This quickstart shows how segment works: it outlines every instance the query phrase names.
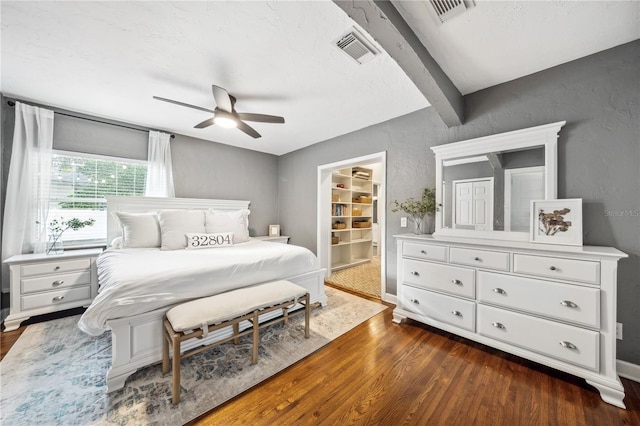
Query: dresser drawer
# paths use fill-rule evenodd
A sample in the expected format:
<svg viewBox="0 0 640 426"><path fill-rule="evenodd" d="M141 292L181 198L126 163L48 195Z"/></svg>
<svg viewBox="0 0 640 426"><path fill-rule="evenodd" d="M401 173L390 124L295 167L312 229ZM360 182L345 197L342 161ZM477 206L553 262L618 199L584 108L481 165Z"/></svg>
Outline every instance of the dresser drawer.
<svg viewBox="0 0 640 426"><path fill-rule="evenodd" d="M447 261L447 247L443 246L423 244L405 243L403 246L403 256L406 256L430 260L445 262Z"/></svg>
<svg viewBox="0 0 640 426"><path fill-rule="evenodd" d="M509 253L505 252L471 249L452 247L450 250L450 263L473 266L478 268L491 269L505 271L509 271Z"/></svg>
<svg viewBox="0 0 640 426"><path fill-rule="evenodd" d="M402 289L402 305L405 309L424 316L471 331L475 331L475 303L473 302L405 285Z"/></svg>
<svg viewBox="0 0 640 426"><path fill-rule="evenodd" d="M477 278L477 298L480 302L493 304L579 324L594 328L600 328L600 293L599 289L532 279L489 272L479 271Z"/></svg>
<svg viewBox="0 0 640 426"><path fill-rule="evenodd" d="M518 254L514 254L514 272L524 274L548 277L565 280L596 284L600 284L600 263L597 261L591 261L541 256Z"/></svg>
<svg viewBox="0 0 640 426"><path fill-rule="evenodd" d="M598 332L584 329L500 309L478 305L478 311L477 326L479 334L533 351L595 371L599 371L599 344L600 336Z"/></svg>
<svg viewBox="0 0 640 426"><path fill-rule="evenodd" d="M91 260L88 258L81 258L83 259L64 260L26 264L21 266L21 277L27 277L47 274L56 273L62 273L70 271L74 271L89 270L91 265Z"/></svg>
<svg viewBox="0 0 640 426"><path fill-rule="evenodd" d="M475 271L471 269L407 259L403 259L403 268L404 274L401 282L415 286L444 292L469 298L475 298Z"/></svg>
<svg viewBox="0 0 640 426"><path fill-rule="evenodd" d="M91 280L91 271L85 271L83 272L77 272L66 274L57 274L32 278L23 279L21 289L22 294L32 293L40 291L53 290L60 288L64 288L82 285L90 284Z"/></svg>
<svg viewBox="0 0 640 426"><path fill-rule="evenodd" d="M23 310L40 308L50 306L54 306L60 304L64 304L72 302L91 299L91 290L90 286L86 286L82 287L76 287L54 291L34 294L21 297Z"/></svg>

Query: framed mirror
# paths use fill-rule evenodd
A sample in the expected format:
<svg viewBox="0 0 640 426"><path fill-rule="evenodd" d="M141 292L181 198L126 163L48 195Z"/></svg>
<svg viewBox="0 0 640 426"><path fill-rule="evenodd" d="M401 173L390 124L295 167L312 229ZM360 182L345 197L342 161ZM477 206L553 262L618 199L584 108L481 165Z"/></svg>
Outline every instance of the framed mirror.
<svg viewBox="0 0 640 426"><path fill-rule="evenodd" d="M530 211L531 199L557 199L557 144L558 134L565 121L550 124L453 143L432 147L436 164L436 201L439 206L436 216L435 236L448 236L529 241Z"/></svg>

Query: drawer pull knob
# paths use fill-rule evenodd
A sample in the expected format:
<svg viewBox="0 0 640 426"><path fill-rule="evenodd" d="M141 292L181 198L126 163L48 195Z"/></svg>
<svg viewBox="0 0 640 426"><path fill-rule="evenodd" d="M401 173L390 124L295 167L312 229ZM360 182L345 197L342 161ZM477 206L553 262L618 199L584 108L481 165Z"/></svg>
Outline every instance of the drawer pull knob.
<svg viewBox="0 0 640 426"><path fill-rule="evenodd" d="M458 317L462 317L462 313L460 311L454 310L450 312L452 313L452 314Z"/></svg>
<svg viewBox="0 0 640 426"><path fill-rule="evenodd" d="M56 302L57 301L62 301L64 298L64 296L57 296L53 298L52 301Z"/></svg>
<svg viewBox="0 0 640 426"><path fill-rule="evenodd" d="M550 266L550 268L548 268L552 271L555 271L557 268L554 266Z"/></svg>
<svg viewBox="0 0 640 426"><path fill-rule="evenodd" d="M52 286L55 287L59 286L63 284L64 284L64 280L57 280L53 282L52 281Z"/></svg>
<svg viewBox="0 0 640 426"><path fill-rule="evenodd" d="M479 261L477 262L481 261L481 258L477 257L476 257L475 256L474 261Z"/></svg>
<svg viewBox="0 0 640 426"><path fill-rule="evenodd" d="M500 288L495 288L494 287L493 292L500 294L506 294L506 291Z"/></svg>
<svg viewBox="0 0 640 426"><path fill-rule="evenodd" d="M565 348L570 349L577 349L577 346L576 346L570 342L566 341L560 341L559 344Z"/></svg>
<svg viewBox="0 0 640 426"><path fill-rule="evenodd" d="M413 298L409 300L411 301L411 302L415 304L419 304L419 300L414 298Z"/></svg>
<svg viewBox="0 0 640 426"><path fill-rule="evenodd" d="M561 304L563 306L571 308L577 308L578 305L575 303L571 301L562 301Z"/></svg>
<svg viewBox="0 0 640 426"><path fill-rule="evenodd" d="M425 255L428 253L424 250L421 250L421 254Z"/></svg>
<svg viewBox="0 0 640 426"><path fill-rule="evenodd" d="M54 271L56 271L60 270L60 266L55 266Z"/></svg>
<svg viewBox="0 0 640 426"><path fill-rule="evenodd" d="M419 272L415 271L413 271L412 270L411 275L415 276L419 276L420 275Z"/></svg>
<svg viewBox="0 0 640 426"><path fill-rule="evenodd" d="M502 323L496 322L492 322L492 326L493 326L499 329L505 329L505 327Z"/></svg>
<svg viewBox="0 0 640 426"><path fill-rule="evenodd" d="M453 279L451 282L454 284L458 285L462 285L462 281L457 279Z"/></svg>

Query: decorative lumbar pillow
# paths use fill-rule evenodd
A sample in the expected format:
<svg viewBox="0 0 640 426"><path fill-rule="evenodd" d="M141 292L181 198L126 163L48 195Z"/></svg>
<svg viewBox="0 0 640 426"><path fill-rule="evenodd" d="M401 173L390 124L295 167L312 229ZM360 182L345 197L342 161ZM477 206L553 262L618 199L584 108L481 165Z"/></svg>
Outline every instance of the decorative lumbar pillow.
<svg viewBox="0 0 640 426"><path fill-rule="evenodd" d="M110 244L110 247L116 249L122 249L123 247L124 241L122 236L120 236L115 238L114 238Z"/></svg>
<svg viewBox="0 0 640 426"><path fill-rule="evenodd" d="M161 238L157 215L154 213L136 213L116 212L115 214L120 221L123 231L123 239L122 248L147 248L160 247L161 243Z"/></svg>
<svg viewBox="0 0 640 426"><path fill-rule="evenodd" d="M249 241L248 218L251 210L245 209L233 211L210 210L206 212L206 233L220 233L233 232L233 242L236 244Z"/></svg>
<svg viewBox="0 0 640 426"><path fill-rule="evenodd" d="M186 249L194 249L211 248L229 246L233 246L233 232L228 232L226 233L210 234L186 233L187 243Z"/></svg>
<svg viewBox="0 0 640 426"><path fill-rule="evenodd" d="M158 216L160 225L161 237L161 250L171 250L184 249L187 244L186 233L205 233L205 215L203 210L164 210L159 212Z"/></svg>

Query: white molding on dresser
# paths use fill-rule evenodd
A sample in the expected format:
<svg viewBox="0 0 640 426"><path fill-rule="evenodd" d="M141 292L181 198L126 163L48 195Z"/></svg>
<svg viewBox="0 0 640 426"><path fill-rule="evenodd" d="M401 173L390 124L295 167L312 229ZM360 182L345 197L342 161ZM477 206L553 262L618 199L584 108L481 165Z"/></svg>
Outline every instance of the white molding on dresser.
<svg viewBox="0 0 640 426"><path fill-rule="evenodd" d="M616 363L618 375L627 379L640 383L640 365L635 364L625 361L618 359Z"/></svg>
<svg viewBox="0 0 640 426"><path fill-rule="evenodd" d="M396 308L393 313L393 321L397 323L409 318L582 378L597 389L605 402L624 408L624 387L618 376L618 369L622 364L628 372L629 363L623 364L616 358L616 342L615 333L617 289L617 261L627 255L611 247L560 247L513 241L482 240L467 238L440 238L423 235L404 234L395 236L397 242L398 288Z"/></svg>

